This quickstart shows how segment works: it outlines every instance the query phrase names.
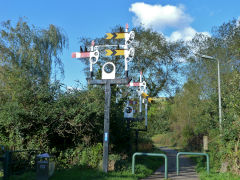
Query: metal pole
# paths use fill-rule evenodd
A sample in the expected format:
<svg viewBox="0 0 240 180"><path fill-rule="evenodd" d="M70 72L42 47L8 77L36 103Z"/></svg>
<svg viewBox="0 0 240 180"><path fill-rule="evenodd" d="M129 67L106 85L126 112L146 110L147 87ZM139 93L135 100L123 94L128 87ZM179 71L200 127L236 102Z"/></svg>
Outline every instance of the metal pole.
<svg viewBox="0 0 240 180"><path fill-rule="evenodd" d="M140 94L139 99L139 112L142 113L142 95ZM140 71L140 84L142 81L142 71ZM138 87L140 88L140 92L141 94L142 92L142 86ZM142 115L142 114L141 113L141 115Z"/></svg>
<svg viewBox="0 0 240 180"><path fill-rule="evenodd" d="M176 160L176 164L177 176L179 175L179 154L177 154Z"/></svg>
<svg viewBox="0 0 240 180"><path fill-rule="evenodd" d="M221 98L221 91L220 76L220 64L219 59L215 58L214 57L200 54L196 54L203 58L209 59L211 60L215 60L217 61L218 77L218 92L219 108L219 128L221 132L222 130L222 113Z"/></svg>
<svg viewBox="0 0 240 180"><path fill-rule="evenodd" d="M136 135L135 145L136 147L135 148L137 153L138 149L138 130L135 131Z"/></svg>
<svg viewBox="0 0 240 180"><path fill-rule="evenodd" d="M219 126L221 132L222 130L222 114L221 99L221 91L220 76L220 64L218 59L215 60L217 60L218 72L218 89L219 103Z"/></svg>
<svg viewBox="0 0 240 180"><path fill-rule="evenodd" d="M111 90L110 81L112 80L107 80L105 86L105 99L104 116L104 129L103 146L103 171L107 173L108 171L108 154L109 136L109 129L110 123L109 119L110 107L111 94Z"/></svg>
<svg viewBox="0 0 240 180"><path fill-rule="evenodd" d="M162 157L166 158L165 159L165 179L168 179L168 160L166 155Z"/></svg>
<svg viewBox="0 0 240 180"><path fill-rule="evenodd" d="M207 171L208 175L210 171L209 168L210 170L209 163L209 156L210 155L206 154L206 159L207 167Z"/></svg>
<svg viewBox="0 0 240 180"><path fill-rule="evenodd" d="M145 125L146 129L147 127L148 123L147 125L148 121L147 117L148 115L148 96L147 99L144 101L146 101L145 106Z"/></svg>
<svg viewBox="0 0 240 180"><path fill-rule="evenodd" d="M131 120L127 119L126 118L127 124L128 137L130 140L130 133L131 135L130 130L130 121ZM131 151L131 144L128 140L128 153L132 152Z"/></svg>

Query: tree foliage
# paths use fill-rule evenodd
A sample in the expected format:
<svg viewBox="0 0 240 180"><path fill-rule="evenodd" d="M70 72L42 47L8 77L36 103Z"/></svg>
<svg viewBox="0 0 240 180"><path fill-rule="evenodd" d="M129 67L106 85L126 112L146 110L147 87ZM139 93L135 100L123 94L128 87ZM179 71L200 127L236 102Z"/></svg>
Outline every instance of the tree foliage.
<svg viewBox="0 0 240 180"><path fill-rule="evenodd" d="M20 19L14 28L9 20L3 23L1 31L0 49L1 67L1 73L14 73L15 71L19 72L23 77L25 73L26 77L20 78L31 78L33 83L40 83L44 84L49 83L53 69L52 65L58 66L63 74L63 65L59 56L65 46L67 46L67 39L65 35L60 31L60 29L53 25L49 25L48 29L40 29L33 26L29 26L25 20ZM3 78L6 77L10 77L9 74L3 74L1 80L6 87L8 81Z"/></svg>
<svg viewBox="0 0 240 180"><path fill-rule="evenodd" d="M0 90L0 143L8 147L15 149L39 149L52 152L57 152L62 161L61 151L72 152L76 148L80 146L92 146L102 142L104 111L104 91L102 87L86 87L81 90L64 90L63 85L52 76L59 71L63 74L63 65L60 58L60 54L68 43L67 38L60 29L51 24L47 29L42 29L29 25L21 18L14 27L10 21L4 22L2 25L0 37L0 56L1 60L0 69ZM115 103L113 93L111 114L112 124L110 129L111 135L112 150L119 150L125 147L125 139L127 134L122 119L122 102ZM120 145L116 149L116 143ZM123 136L119 136L120 131Z"/></svg>

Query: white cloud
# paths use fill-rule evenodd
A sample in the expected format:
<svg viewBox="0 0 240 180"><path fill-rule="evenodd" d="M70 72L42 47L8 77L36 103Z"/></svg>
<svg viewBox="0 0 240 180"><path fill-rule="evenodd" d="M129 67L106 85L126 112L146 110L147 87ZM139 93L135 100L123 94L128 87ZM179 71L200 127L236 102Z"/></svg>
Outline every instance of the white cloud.
<svg viewBox="0 0 240 180"><path fill-rule="evenodd" d="M187 41L191 40L194 36L196 34L196 30L191 27L187 27L183 29L178 31L175 31L170 35L169 40L174 41L180 40L181 39Z"/></svg>
<svg viewBox="0 0 240 180"><path fill-rule="evenodd" d="M236 25L238 28L240 25L240 15L237 20Z"/></svg>
<svg viewBox="0 0 240 180"><path fill-rule="evenodd" d="M196 30L189 26L190 27L187 27L183 29L181 29L177 31L172 32L172 33L169 38L168 36L167 39L171 41L175 41L180 40L189 41L194 37L196 33L201 33L207 36L209 36L211 35L207 32L197 32Z"/></svg>
<svg viewBox="0 0 240 180"><path fill-rule="evenodd" d="M135 15L133 18L133 24L136 26L142 25L145 28L151 28L154 30L162 33L163 30L168 28L175 29L167 39L171 41L183 40L188 41L192 39L196 33L198 33L194 28L190 26L190 24L193 20L194 19L183 11L185 10L183 5L175 6L171 5L167 5L163 6L159 4L155 5L152 5L141 2L135 2L137 3L133 3L129 9L129 11L134 13ZM204 34L209 36L211 35L207 32L201 32Z"/></svg>
<svg viewBox="0 0 240 180"><path fill-rule="evenodd" d="M129 11L134 13L135 15L133 18L133 23L136 27L138 25L142 25L146 28L151 28L155 29L162 30L167 27L173 27L178 28L186 26L190 23L192 22L192 18L184 12L184 7L183 5L175 6L169 5L163 6L159 4L157 5L150 5L142 2L138 2L133 4L130 6Z"/></svg>

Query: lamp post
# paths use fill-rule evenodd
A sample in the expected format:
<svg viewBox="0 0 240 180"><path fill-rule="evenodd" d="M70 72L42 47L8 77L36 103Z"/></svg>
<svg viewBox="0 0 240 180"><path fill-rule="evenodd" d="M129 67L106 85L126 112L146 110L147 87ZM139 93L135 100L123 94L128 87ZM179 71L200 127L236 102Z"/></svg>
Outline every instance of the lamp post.
<svg viewBox="0 0 240 180"><path fill-rule="evenodd" d="M217 61L218 77L218 93L219 109L219 126L221 132L222 130L222 113L221 98L221 91L220 76L220 66L219 59L215 58L211 56L204 55L198 54L199 56L206 59L215 60Z"/></svg>

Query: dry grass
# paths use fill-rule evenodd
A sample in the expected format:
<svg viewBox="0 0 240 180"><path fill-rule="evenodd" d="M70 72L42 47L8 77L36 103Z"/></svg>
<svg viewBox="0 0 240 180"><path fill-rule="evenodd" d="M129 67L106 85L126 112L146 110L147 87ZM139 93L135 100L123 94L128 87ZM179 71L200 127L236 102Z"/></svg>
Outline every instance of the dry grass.
<svg viewBox="0 0 240 180"><path fill-rule="evenodd" d="M146 142L144 143L139 143L138 146L138 150L141 152L148 152L152 150L153 146L152 142Z"/></svg>
<svg viewBox="0 0 240 180"><path fill-rule="evenodd" d="M152 140L155 146L175 146L176 143L175 143L173 139L174 139L173 137L173 133L169 132L170 133L163 134L159 134L152 137Z"/></svg>

